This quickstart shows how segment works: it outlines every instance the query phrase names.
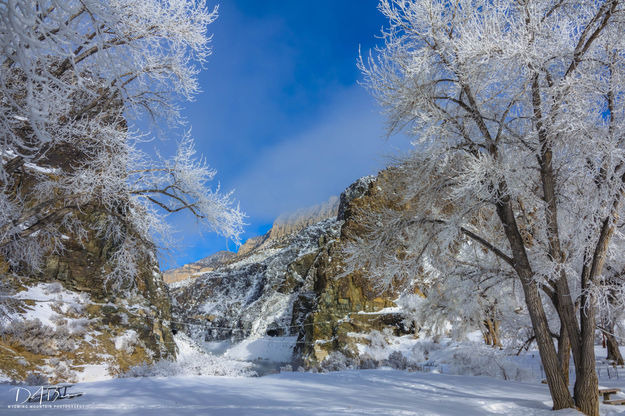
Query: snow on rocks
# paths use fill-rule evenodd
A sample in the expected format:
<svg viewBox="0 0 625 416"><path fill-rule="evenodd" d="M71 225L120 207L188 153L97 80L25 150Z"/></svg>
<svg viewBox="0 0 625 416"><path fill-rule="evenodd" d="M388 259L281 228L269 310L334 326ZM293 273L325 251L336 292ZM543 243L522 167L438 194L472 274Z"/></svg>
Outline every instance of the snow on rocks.
<svg viewBox="0 0 625 416"><path fill-rule="evenodd" d="M64 289L62 285L58 283L40 283L30 287L26 290L17 293L13 298L27 301L33 305L25 305L25 311L19 319L32 320L38 319L44 325L53 327L56 325L55 320L59 318L59 313L54 309L57 308L65 315L72 310L81 311L84 305L89 302L89 297L85 292L77 293Z"/></svg>
<svg viewBox="0 0 625 416"><path fill-rule="evenodd" d="M272 242L260 250L218 269L204 274L194 279L189 279L171 284L174 316L184 330L198 339L218 341L226 339L239 341L250 337L254 339L261 338L267 335L295 335L298 326L292 322L292 309L299 292L286 288L285 277L288 266L304 256L314 256L319 249L319 239L323 236L328 239L337 238L340 230L341 222L334 219L328 219L306 227L295 234ZM305 278L293 270L290 275L294 285L301 286Z"/></svg>

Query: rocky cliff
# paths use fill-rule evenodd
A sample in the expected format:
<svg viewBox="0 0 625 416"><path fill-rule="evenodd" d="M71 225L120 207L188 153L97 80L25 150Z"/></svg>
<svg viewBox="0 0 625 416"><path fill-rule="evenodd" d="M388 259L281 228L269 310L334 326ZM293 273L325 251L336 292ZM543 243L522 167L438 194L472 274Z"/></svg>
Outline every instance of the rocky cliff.
<svg viewBox="0 0 625 416"><path fill-rule="evenodd" d="M171 307L167 288L162 279L155 256L148 253L138 265L136 278L118 291L111 290L105 278L111 267L111 243L98 237L95 230L79 237L64 229L64 247L62 251L48 254L41 270L36 273L20 273L18 269L11 269L0 257L0 271L5 288L12 292L11 312L0 321L0 379L21 381L34 374L51 382L71 382L108 377L124 371L132 366L165 358L175 358L176 349L170 327ZM36 204L36 193L29 191L36 185L36 176L28 171L34 167L24 166L15 175L21 175L21 192L28 204ZM95 204L77 215L87 230L94 229L102 214Z"/></svg>
<svg viewBox="0 0 625 416"><path fill-rule="evenodd" d="M382 207L390 202L383 199L379 190L387 186L389 172L385 171L377 177L365 177L353 184L334 202L335 208L327 211L329 218L323 219L314 215L308 220L301 213L296 221L283 216L267 235L255 240L235 257L212 270L170 285L174 317L179 329L202 341L225 341L236 344L258 339L277 342L292 340L290 362L309 368L315 368L334 351L358 360L358 344L367 343L366 336L374 330L399 334L413 331L402 323L404 318L392 302L399 294L390 292L381 294L374 290L370 282L358 273L344 275L343 245L350 234L358 233L358 225L353 219L353 210L357 207Z"/></svg>

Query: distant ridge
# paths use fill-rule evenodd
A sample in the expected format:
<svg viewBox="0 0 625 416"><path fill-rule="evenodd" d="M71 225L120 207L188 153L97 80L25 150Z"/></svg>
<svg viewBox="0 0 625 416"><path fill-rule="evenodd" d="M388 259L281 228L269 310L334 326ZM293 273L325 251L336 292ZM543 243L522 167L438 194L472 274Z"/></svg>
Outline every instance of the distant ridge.
<svg viewBox="0 0 625 416"><path fill-rule="evenodd" d="M276 219L269 233L268 241L278 239L295 233L308 226L329 218L336 218L338 213L339 203L339 197L332 195L326 202L307 208L299 210L291 214L281 215Z"/></svg>
<svg viewBox="0 0 625 416"><path fill-rule="evenodd" d="M239 249L237 253L225 251L220 251L198 261L164 272L163 277L165 283L169 284L198 276L250 254L258 249L262 249L274 243L286 238L311 225L330 218L337 218L340 200L338 196L332 196L326 201L317 205L299 210L293 213L280 215L274 222L271 229L264 235L249 238Z"/></svg>
<svg viewBox="0 0 625 416"><path fill-rule="evenodd" d="M223 251L219 251L196 262L188 264L178 268L168 270L163 273L163 278L166 284L177 282L188 278L197 273L202 273L214 270L215 268L224 263L230 258L236 257L238 255L233 252Z"/></svg>

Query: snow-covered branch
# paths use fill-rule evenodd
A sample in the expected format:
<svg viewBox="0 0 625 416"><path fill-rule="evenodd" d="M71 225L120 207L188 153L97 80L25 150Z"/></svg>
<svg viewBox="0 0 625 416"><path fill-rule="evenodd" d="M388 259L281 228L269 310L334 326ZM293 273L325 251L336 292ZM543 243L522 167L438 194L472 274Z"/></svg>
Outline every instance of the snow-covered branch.
<svg viewBox="0 0 625 416"><path fill-rule="evenodd" d="M199 90L196 75L212 51L206 27L217 18L217 8L209 9L203 0L116 0L104 2L93 0L0 0L0 203L4 208L0 214L0 256L13 272L28 273L38 269L45 254L61 252L68 234L80 241L95 237L108 240L113 248L111 282L131 282L139 263L156 248L156 235L168 236L165 213L188 210L212 230L237 239L241 229L243 216L229 193L224 194L210 183L215 174L202 159L196 159L193 143L188 135L183 138L178 153L171 159L161 158L153 162L138 148L145 135L130 128L133 118L145 115L179 126L178 101L191 99Z"/></svg>

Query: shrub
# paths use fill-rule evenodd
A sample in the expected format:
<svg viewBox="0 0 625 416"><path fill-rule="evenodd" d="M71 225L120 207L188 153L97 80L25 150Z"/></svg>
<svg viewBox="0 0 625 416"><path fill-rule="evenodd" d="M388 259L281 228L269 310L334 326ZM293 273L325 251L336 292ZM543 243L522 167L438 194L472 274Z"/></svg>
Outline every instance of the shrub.
<svg viewBox="0 0 625 416"><path fill-rule="evenodd" d="M38 373L29 373L26 377L24 381L25 384L29 386L39 386L46 385L48 384L48 380L46 376L42 374Z"/></svg>

